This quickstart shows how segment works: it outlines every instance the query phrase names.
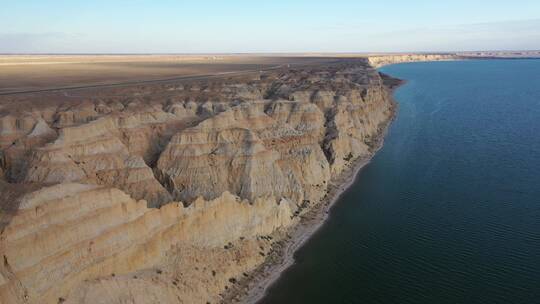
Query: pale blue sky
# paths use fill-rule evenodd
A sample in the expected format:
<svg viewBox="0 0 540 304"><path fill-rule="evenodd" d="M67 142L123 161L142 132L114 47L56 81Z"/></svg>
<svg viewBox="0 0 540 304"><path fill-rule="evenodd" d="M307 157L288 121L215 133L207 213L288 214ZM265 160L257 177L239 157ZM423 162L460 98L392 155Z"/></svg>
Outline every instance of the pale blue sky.
<svg viewBox="0 0 540 304"><path fill-rule="evenodd" d="M138 53L172 53L279 52L378 52L540 49L540 0L526 0L504 1L499 0L405 1L390 0L350 1L339 0L325 1L255 1L136 1L110 1L0 0L0 53L55 53Z"/></svg>

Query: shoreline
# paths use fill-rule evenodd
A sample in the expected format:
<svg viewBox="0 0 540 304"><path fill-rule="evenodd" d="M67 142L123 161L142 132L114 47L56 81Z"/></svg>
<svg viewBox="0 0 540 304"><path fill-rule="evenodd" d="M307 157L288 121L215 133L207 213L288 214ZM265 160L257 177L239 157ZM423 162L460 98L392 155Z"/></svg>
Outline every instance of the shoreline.
<svg viewBox="0 0 540 304"><path fill-rule="evenodd" d="M272 245L271 255L260 265L250 272L249 276L241 280L226 292L223 296L221 303L235 303L255 304L264 298L268 290L281 276L287 269L295 263L294 253L304 245L326 222L330 214L330 210L341 197L355 182L358 174L371 160L382 147L390 126L396 117L398 105L392 96L395 90L405 82L396 78L399 84L387 86L391 94L391 115L377 135L370 150L370 154L365 157L360 157L356 159L334 180L329 183L328 193L321 201L305 214L301 215L301 220L285 231L283 237Z"/></svg>

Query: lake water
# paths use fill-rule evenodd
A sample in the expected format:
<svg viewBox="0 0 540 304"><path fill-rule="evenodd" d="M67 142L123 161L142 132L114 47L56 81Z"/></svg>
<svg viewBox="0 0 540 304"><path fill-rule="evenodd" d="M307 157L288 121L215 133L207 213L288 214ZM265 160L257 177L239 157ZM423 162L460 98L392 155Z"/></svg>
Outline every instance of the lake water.
<svg viewBox="0 0 540 304"><path fill-rule="evenodd" d="M328 221L296 255L296 262L269 291L262 303L525 303L540 303L540 60L488 60L400 64L381 68L382 72L409 81L394 93L399 105L398 117L392 124L383 147L332 210Z"/></svg>

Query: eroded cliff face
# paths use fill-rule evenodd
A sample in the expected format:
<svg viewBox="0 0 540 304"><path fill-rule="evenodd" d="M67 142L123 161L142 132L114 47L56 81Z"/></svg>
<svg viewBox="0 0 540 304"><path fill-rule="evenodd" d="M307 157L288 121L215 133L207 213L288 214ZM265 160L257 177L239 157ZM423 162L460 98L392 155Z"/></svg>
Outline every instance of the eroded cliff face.
<svg viewBox="0 0 540 304"><path fill-rule="evenodd" d="M302 214L325 199L329 184L357 159L371 155L372 142L393 115L393 102L381 76L363 59L341 59L331 63L278 70L249 76L209 79L51 94L46 102L39 103L41 95L6 97L1 100L0 135L2 187L9 201L2 202L0 249L3 260L0 270L0 298L9 303L215 303L228 286L263 262L272 242L281 239Z"/></svg>
<svg viewBox="0 0 540 304"><path fill-rule="evenodd" d="M165 263L168 252L179 250L180 258L190 258L182 254L184 249L203 251L207 248L222 248L230 242L235 242L242 237L252 241L257 236L271 234L275 229L288 225L291 221L291 204L284 199L278 202L273 198L257 199L251 202L241 200L227 192L212 201L196 200L188 208L179 203L170 203L159 209L148 208L145 200L137 201L122 191L114 188L85 184L65 183L47 187L24 196L21 200L17 214L3 232L1 242L4 263L0 270L4 282L0 286L1 299L26 300L31 303L54 303L60 298L69 298L70 291L86 280L107 276L122 275L140 269L144 269ZM88 303L93 303L91 298Z"/></svg>
<svg viewBox="0 0 540 304"><path fill-rule="evenodd" d="M190 201L199 196L209 199L219 196L223 191L229 191L243 198L251 200L261 196L283 197L299 203L306 197L320 198L323 193L316 193L318 188L329 180L329 164L319 143L323 138L324 114L313 104L293 103L286 101L263 102L240 105L218 114L191 128L181 131L173 137L158 160L157 171L176 199Z"/></svg>

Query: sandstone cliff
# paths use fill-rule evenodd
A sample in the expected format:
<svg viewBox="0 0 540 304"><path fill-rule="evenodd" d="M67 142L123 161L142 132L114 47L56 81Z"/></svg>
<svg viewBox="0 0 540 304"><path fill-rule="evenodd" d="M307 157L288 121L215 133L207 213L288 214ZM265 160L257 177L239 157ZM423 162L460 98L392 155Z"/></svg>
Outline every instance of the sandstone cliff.
<svg viewBox="0 0 540 304"><path fill-rule="evenodd" d="M456 60L462 58L461 56L454 54L397 54L395 55L377 55L368 57L369 62L373 67L378 68L387 65L399 63L411 62L426 61L441 61Z"/></svg>
<svg viewBox="0 0 540 304"><path fill-rule="evenodd" d="M100 277L121 275L140 269L155 267L166 260L167 255L177 248L204 251L204 249L221 248L231 242L236 242L241 237L250 240L259 235L270 234L276 229L287 225L291 220L291 204L285 200L278 202L274 198L258 199L252 202L243 201L226 192L212 201L197 200L187 208L180 203L171 203L159 209L148 208L145 201L137 201L118 189L85 184L64 183L32 192L21 199L18 212L3 232L0 246L4 261L0 271L3 280L0 285L0 297L8 302L53 303L60 298L70 298L69 293L83 281ZM223 279L216 279L215 285L224 285ZM197 295L190 295L191 300ZM88 299L91 304L94 299Z"/></svg>
<svg viewBox="0 0 540 304"><path fill-rule="evenodd" d="M272 243L284 237L288 227L297 223L300 216L325 198L330 183L357 159L371 155L373 140L393 115L393 103L383 77L363 59L339 59L329 63L282 69L253 75L85 90L70 92L0 98L1 191L6 199L2 204L0 247L3 263L0 267L0 298L8 303L214 303L220 301L220 293L263 261ZM37 102L45 96L50 102Z"/></svg>

